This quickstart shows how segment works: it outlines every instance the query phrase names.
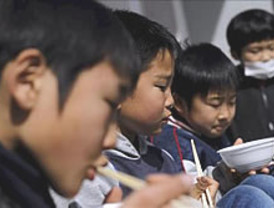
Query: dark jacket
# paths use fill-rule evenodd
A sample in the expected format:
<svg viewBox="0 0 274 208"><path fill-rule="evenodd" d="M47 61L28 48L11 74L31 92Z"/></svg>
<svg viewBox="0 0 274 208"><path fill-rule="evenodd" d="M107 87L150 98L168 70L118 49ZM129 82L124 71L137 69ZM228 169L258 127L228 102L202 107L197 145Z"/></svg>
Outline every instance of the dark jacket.
<svg viewBox="0 0 274 208"><path fill-rule="evenodd" d="M131 144L127 138L122 135L118 136L117 146L116 150L109 150L105 152L105 153L115 168L115 169L136 177L141 179L145 179L147 175L154 173L159 173L174 174L180 172L176 170L174 161L172 157L166 152L156 147L145 140L145 138L139 138L139 144L135 145L135 147ZM121 187L123 192L123 198L130 194L132 190L122 184L121 183ZM137 145L139 148L135 148Z"/></svg>
<svg viewBox="0 0 274 208"><path fill-rule="evenodd" d="M227 166L225 166L216 150L223 147L230 146L231 144L225 136L216 140L210 140L201 135L199 136L185 127L188 124L183 123L183 119L178 120L173 117L170 117L170 120L167 125L164 126L162 133L152 138L151 140L156 146L164 149L168 151L174 158L176 163L177 169L183 170L187 172L191 172L194 174L192 170L193 169L189 162L193 162L193 166L195 167L195 163L192 151L190 139L194 140L200 162L203 170L206 170L206 174L212 175L220 184L220 190L222 194L226 193L229 190L238 184L234 177L229 172ZM185 166L183 164L187 162L189 163ZM181 163L183 159L184 163ZM211 173L212 169L214 171Z"/></svg>
<svg viewBox="0 0 274 208"><path fill-rule="evenodd" d="M244 76L244 70L242 66L238 66L238 70L240 71L241 81L239 89L237 93L236 112L235 118L231 126L227 132L229 136L234 140L240 137L246 141L249 141L262 138L274 136L274 78L264 81Z"/></svg>
<svg viewBox="0 0 274 208"><path fill-rule="evenodd" d="M13 152L6 150L0 143L0 207L3 208L51 208L55 207L55 206L50 196L49 196L47 180L42 174L32 156L23 148L18 148L18 152Z"/></svg>
<svg viewBox="0 0 274 208"><path fill-rule="evenodd" d="M216 166L217 162L221 160L219 155L213 147L208 144L199 137L192 132L186 129L178 127L170 120L168 124L164 126L162 132L151 140L156 147L162 148L169 152L175 160L177 168L181 171L186 171L183 163L182 162L183 160L192 161L194 164L194 159L191 146L191 139L194 140L197 151L201 164L203 171L209 166ZM172 118L174 121L176 120Z"/></svg>

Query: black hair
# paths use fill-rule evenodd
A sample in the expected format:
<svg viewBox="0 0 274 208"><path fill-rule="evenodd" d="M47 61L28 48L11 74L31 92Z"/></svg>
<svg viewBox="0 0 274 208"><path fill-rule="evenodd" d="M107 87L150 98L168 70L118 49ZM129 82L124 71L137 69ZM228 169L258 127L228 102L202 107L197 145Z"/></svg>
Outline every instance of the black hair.
<svg viewBox="0 0 274 208"><path fill-rule="evenodd" d="M100 4L92 0L0 0L0 73L8 62L15 58L22 50L29 48L35 48L41 51L45 57L47 64L55 74L58 80L60 107L64 104L66 98L73 84L77 77L82 71L95 65L104 60L109 61L115 70L120 76L132 79L132 89L137 81L140 70L139 62L132 39L118 18L114 16L111 10Z"/></svg>
<svg viewBox="0 0 274 208"><path fill-rule="evenodd" d="M179 45L174 36L163 26L158 23L147 18L139 14L133 12L120 10L113 11L122 22L133 38L138 52L138 54L141 60L141 66L143 70L146 70L153 59L155 58L159 51L167 49L175 60L177 56L177 52Z"/></svg>
<svg viewBox="0 0 274 208"><path fill-rule="evenodd" d="M230 22L227 28L226 36L227 40L232 52L235 52L237 56L241 56L242 49L249 44L255 42L274 39L274 15L266 11L258 9L252 9L243 12L235 16Z"/></svg>
<svg viewBox="0 0 274 208"><path fill-rule="evenodd" d="M210 91L219 91L236 90L239 82L238 73L234 65L231 61L220 49L213 45L208 43L202 43L197 45L190 45L184 49L178 58L178 63L175 69L175 73L172 85L172 93L177 94L181 98L187 103L188 107L192 108L191 107L192 100L195 95L200 94L203 96L207 96Z"/></svg>

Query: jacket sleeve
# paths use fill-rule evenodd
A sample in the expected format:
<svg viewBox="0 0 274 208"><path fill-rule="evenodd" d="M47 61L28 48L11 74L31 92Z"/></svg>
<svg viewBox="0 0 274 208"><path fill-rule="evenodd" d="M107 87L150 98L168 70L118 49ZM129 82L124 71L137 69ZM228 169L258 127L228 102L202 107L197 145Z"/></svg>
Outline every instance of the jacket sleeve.
<svg viewBox="0 0 274 208"><path fill-rule="evenodd" d="M213 178L217 181L218 181L220 185L219 187L220 192L221 190L222 195L229 191L229 190L238 185L240 181L231 173L229 169L222 160L221 162L218 163L216 167L213 171Z"/></svg>

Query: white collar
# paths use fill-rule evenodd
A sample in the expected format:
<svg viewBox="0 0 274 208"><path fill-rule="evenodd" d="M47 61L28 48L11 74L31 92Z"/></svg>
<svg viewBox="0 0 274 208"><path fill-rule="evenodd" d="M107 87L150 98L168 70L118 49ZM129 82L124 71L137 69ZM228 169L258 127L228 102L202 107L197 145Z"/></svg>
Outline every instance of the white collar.
<svg viewBox="0 0 274 208"><path fill-rule="evenodd" d="M129 139L122 134L118 132L117 133L117 140L115 149L109 151L126 158L131 159L136 159L134 160L140 159L141 155L146 154L147 150L147 145L146 137L144 136L138 136L139 146L139 151L135 148L133 144L129 141Z"/></svg>
<svg viewBox="0 0 274 208"><path fill-rule="evenodd" d="M191 132L195 134L198 134L199 136L199 133L195 132L190 126L185 123L181 122L181 121L174 118L173 116L169 116L168 119L167 125L168 124L175 127L179 129L184 129Z"/></svg>

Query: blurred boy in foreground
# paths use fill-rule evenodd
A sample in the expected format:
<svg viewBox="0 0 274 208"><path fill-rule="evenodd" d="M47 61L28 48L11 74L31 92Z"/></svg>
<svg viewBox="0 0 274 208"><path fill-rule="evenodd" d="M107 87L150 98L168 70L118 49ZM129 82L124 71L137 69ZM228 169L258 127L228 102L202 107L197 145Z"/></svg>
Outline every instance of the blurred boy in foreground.
<svg viewBox="0 0 274 208"><path fill-rule="evenodd" d="M138 77L138 62L135 58L132 43L128 35L119 22L110 11L101 5L90 0L1 0L0 5L0 67L1 71L0 94L0 142L0 171L1 175L0 186L0 207L55 207L48 191L49 184L59 193L67 197L71 197L77 193L84 178L93 178L95 173L95 167L100 165L101 151L114 145L114 141L103 140L117 104L133 89ZM180 176L168 177L150 179L152 185L132 195L125 203L124 207L161 207L171 199L189 190L189 184L187 178ZM162 196L160 201L152 200L146 200L148 196ZM145 195L148 193L157 193L154 195Z"/></svg>

